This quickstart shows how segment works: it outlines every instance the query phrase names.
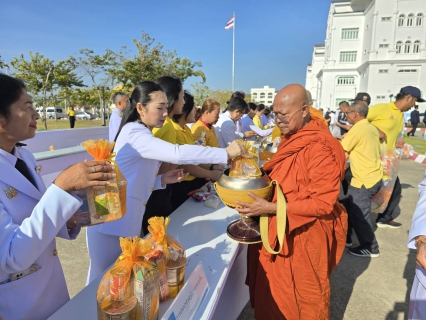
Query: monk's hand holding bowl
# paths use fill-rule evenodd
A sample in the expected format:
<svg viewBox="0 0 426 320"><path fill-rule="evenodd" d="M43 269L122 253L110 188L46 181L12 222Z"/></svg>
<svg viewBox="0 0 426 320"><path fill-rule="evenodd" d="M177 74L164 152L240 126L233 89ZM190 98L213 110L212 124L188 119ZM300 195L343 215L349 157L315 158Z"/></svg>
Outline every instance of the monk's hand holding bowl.
<svg viewBox="0 0 426 320"><path fill-rule="evenodd" d="M108 180L115 178L114 167L109 163L102 161L85 161L71 166L61 172L54 182L55 185L67 192L69 192L96 186L105 186L109 184Z"/></svg>
<svg viewBox="0 0 426 320"><path fill-rule="evenodd" d="M276 203L270 202L262 198L251 192L247 194L254 199L254 202L250 203L243 202L239 201L234 201L243 208L235 208L239 213L243 214L248 217L257 216L268 214L276 214L277 207Z"/></svg>

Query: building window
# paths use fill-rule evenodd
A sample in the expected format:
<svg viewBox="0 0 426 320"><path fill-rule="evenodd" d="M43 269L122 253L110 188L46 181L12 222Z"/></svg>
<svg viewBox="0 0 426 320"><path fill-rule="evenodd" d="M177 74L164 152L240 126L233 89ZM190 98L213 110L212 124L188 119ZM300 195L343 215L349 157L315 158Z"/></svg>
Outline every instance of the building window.
<svg viewBox="0 0 426 320"><path fill-rule="evenodd" d="M379 44L379 48L388 48L389 46L389 44Z"/></svg>
<svg viewBox="0 0 426 320"><path fill-rule="evenodd" d="M257 93L254 93L251 95L256 96L257 96Z"/></svg>
<svg viewBox="0 0 426 320"><path fill-rule="evenodd" d="M420 42L421 41L417 40L414 42L413 49L413 53L419 53L420 51Z"/></svg>
<svg viewBox="0 0 426 320"><path fill-rule="evenodd" d="M357 56L357 51L344 51L340 52L340 62L356 62Z"/></svg>
<svg viewBox="0 0 426 320"><path fill-rule="evenodd" d="M400 14L402 15L399 15L398 24L398 26L402 27L403 26L404 26L405 15L404 14Z"/></svg>
<svg viewBox="0 0 426 320"><path fill-rule="evenodd" d="M399 68L398 73L417 73L417 69L400 69Z"/></svg>
<svg viewBox="0 0 426 320"><path fill-rule="evenodd" d="M407 20L407 25L408 27L413 26L414 16L414 14L409 14Z"/></svg>
<svg viewBox="0 0 426 320"><path fill-rule="evenodd" d="M342 28L342 37L341 39L343 40L358 39L359 28Z"/></svg>
<svg viewBox="0 0 426 320"><path fill-rule="evenodd" d="M389 70L387 69L379 69L378 72L380 74L387 74Z"/></svg>
<svg viewBox="0 0 426 320"><path fill-rule="evenodd" d="M272 93L268 93L268 98L270 98L274 95Z"/></svg>
<svg viewBox="0 0 426 320"><path fill-rule="evenodd" d="M404 49L404 53L410 53L411 49L411 41L406 41L405 44Z"/></svg>
<svg viewBox="0 0 426 320"><path fill-rule="evenodd" d="M399 54L401 53L402 49L402 41L398 41L396 44L396 53Z"/></svg>
<svg viewBox="0 0 426 320"><path fill-rule="evenodd" d="M386 99L386 96L382 95L380 96L376 96L377 101L378 100L382 100Z"/></svg>
<svg viewBox="0 0 426 320"><path fill-rule="evenodd" d="M382 17L381 20L384 21L391 21L391 17Z"/></svg>
<svg viewBox="0 0 426 320"><path fill-rule="evenodd" d="M265 93L260 93L260 98L265 98Z"/></svg>
<svg viewBox="0 0 426 320"><path fill-rule="evenodd" d="M337 82L338 85L354 85L355 83L355 77L338 77Z"/></svg>
<svg viewBox="0 0 426 320"><path fill-rule="evenodd" d="M424 14L420 13L417 15L416 26L422 26L423 24L423 15Z"/></svg>

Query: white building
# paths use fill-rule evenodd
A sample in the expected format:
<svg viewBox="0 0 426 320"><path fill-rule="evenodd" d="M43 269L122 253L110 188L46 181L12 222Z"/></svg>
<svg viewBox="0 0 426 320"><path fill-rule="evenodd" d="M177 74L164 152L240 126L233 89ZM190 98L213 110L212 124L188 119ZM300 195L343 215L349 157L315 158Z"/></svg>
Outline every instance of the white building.
<svg viewBox="0 0 426 320"><path fill-rule="evenodd" d="M276 95L276 91L275 88L269 88L269 86L265 86L262 88L252 88L250 91L251 97L253 101L259 104L263 104L268 107L270 107L273 103L273 101Z"/></svg>
<svg viewBox="0 0 426 320"><path fill-rule="evenodd" d="M357 92L368 92L372 99L372 104L387 102L399 92L400 88L409 85L416 86L426 94L426 0L348 0L332 2L329 11L325 43L321 45L315 45L312 56L312 63L308 65L306 76L306 88L310 90L316 107L336 109L340 101L354 98Z"/></svg>

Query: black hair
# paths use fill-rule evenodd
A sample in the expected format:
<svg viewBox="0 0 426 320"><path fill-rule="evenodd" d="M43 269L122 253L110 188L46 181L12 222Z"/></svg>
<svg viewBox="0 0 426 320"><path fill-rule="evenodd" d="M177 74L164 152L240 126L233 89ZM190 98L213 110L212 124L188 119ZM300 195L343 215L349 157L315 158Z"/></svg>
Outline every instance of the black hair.
<svg viewBox="0 0 426 320"><path fill-rule="evenodd" d="M264 114L265 116L269 116L271 114L271 110L269 108L265 108Z"/></svg>
<svg viewBox="0 0 426 320"><path fill-rule="evenodd" d="M236 97L243 99L244 101L245 97L245 93L241 91L236 91L232 93L230 100L225 103L229 104L231 99L234 98L238 98ZM227 111L226 108L225 111Z"/></svg>
<svg viewBox="0 0 426 320"><path fill-rule="evenodd" d="M257 105L255 103L251 102L248 103L248 108L253 111L255 111L257 107Z"/></svg>
<svg viewBox="0 0 426 320"><path fill-rule="evenodd" d="M265 105L261 104L259 104L256 109L256 111L260 111L259 112L265 109Z"/></svg>
<svg viewBox="0 0 426 320"><path fill-rule="evenodd" d="M148 81L144 81L136 85L131 95L129 100L129 104L125 110L120 126L114 141L116 141L121 131L125 124L139 120L140 116L138 112L136 107L137 103L141 103L145 107L152 99L151 94L154 92L164 92L163 88L158 84L154 82Z"/></svg>
<svg viewBox="0 0 426 320"><path fill-rule="evenodd" d="M182 113L180 114L174 114L173 116L173 120L174 122L178 122L183 115L185 118L186 119L195 106L194 99L194 98L189 92L185 90L184 93L185 104L184 105L182 109Z"/></svg>
<svg viewBox="0 0 426 320"><path fill-rule="evenodd" d="M233 111L238 110L242 113L246 112L245 111L248 107L247 103L244 99L237 97L230 99L227 109L227 111Z"/></svg>
<svg viewBox="0 0 426 320"><path fill-rule="evenodd" d="M339 104L340 107L342 104L347 104L345 105L349 106L349 103L346 101L341 101Z"/></svg>
<svg viewBox="0 0 426 320"><path fill-rule="evenodd" d="M20 99L23 89L26 90L26 87L23 81L20 80L2 73L0 73L0 116L4 117L8 121L10 114L10 106L14 103Z"/></svg>
<svg viewBox="0 0 426 320"><path fill-rule="evenodd" d="M161 86L167 97L168 103L168 110L167 110L169 114L173 111L173 106L175 101L179 99L179 94L182 90L183 88L181 79L179 77L171 76L164 76L159 78L154 82L157 84Z"/></svg>
<svg viewBox="0 0 426 320"><path fill-rule="evenodd" d="M401 92L397 94L395 100L397 101L403 99L407 96L409 95L409 94L402 92Z"/></svg>
<svg viewBox="0 0 426 320"><path fill-rule="evenodd" d="M417 109L418 109L418 105L415 105L414 108Z"/></svg>

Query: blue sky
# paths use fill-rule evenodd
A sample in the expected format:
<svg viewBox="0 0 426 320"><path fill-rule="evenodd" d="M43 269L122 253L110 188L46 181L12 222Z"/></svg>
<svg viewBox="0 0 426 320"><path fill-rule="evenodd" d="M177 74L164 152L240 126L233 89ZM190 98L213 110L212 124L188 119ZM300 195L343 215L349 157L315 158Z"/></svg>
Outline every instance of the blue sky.
<svg viewBox="0 0 426 320"><path fill-rule="evenodd" d="M0 1L0 54L6 63L13 57L23 53L27 56L29 51L38 52L55 61L64 59L84 48L89 48L100 54L108 48L117 51L125 44L133 53L137 51L131 41L135 38L140 39L141 29L161 43L165 48L177 51L178 55L203 63L202 69L206 75L206 84L212 89L231 89L232 45L232 31L223 29L226 23L236 11L235 89L247 92L253 87L262 87L266 85L279 89L290 83L300 83L304 85L306 66L311 60L313 45L324 42L327 17L330 4L329 0L187 0L179 1L165 0L161 1L131 0L125 1L75 0L67 1L59 0L37 1ZM202 80L192 77L185 82L185 87L190 88L190 84Z"/></svg>

